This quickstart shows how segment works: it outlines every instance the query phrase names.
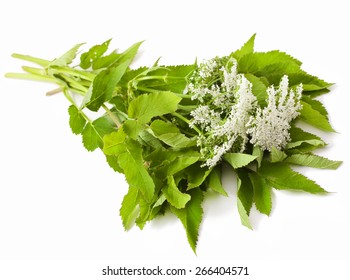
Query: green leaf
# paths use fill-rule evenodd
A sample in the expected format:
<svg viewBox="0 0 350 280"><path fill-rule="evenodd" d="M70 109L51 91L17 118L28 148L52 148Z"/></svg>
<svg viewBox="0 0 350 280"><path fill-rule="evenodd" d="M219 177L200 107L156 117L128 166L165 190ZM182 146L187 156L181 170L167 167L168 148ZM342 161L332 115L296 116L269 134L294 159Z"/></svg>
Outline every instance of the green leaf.
<svg viewBox="0 0 350 280"><path fill-rule="evenodd" d="M330 92L331 91L327 88L324 88L319 90L307 91L303 90L303 97L307 96L311 98L315 98L322 95Z"/></svg>
<svg viewBox="0 0 350 280"><path fill-rule="evenodd" d="M240 73L249 73L259 77L263 77L267 79L270 84L278 85L283 75L288 75L289 79L289 86L293 86L301 84L302 82L304 91L318 91L333 85L311 75L300 69L301 63L300 61L283 52L277 51L271 51L262 53L258 52L248 54L244 56L239 60L238 69Z"/></svg>
<svg viewBox="0 0 350 280"><path fill-rule="evenodd" d="M127 105L125 100L126 99L121 96L117 95L113 97L109 102L111 105L112 103L115 108L115 109L126 115L127 114L126 105Z"/></svg>
<svg viewBox="0 0 350 280"><path fill-rule="evenodd" d="M159 68L152 71L145 70L143 74L140 79L136 79L136 88L149 88L153 90L166 91L170 91L176 93L182 94L187 84L187 79L190 74L194 71L196 65L184 65L157 67ZM143 75L148 79L142 80Z"/></svg>
<svg viewBox="0 0 350 280"><path fill-rule="evenodd" d="M120 166L118 161L118 157L114 155L106 155L106 160L110 167L116 172L123 173L123 171Z"/></svg>
<svg viewBox="0 0 350 280"><path fill-rule="evenodd" d="M157 172L157 176L161 179L165 179L169 176L174 175L179 172L184 170L184 169L198 161L201 156L199 152L194 151L190 150L184 150L184 149L176 151L177 150L171 150L162 148L154 151L150 154L146 156L146 160L151 163L149 168L155 168Z"/></svg>
<svg viewBox="0 0 350 280"><path fill-rule="evenodd" d="M252 53L253 53L254 49L254 43L256 34L253 34L249 40L238 50L237 50L233 53L230 55L232 56L238 60L245 55Z"/></svg>
<svg viewBox="0 0 350 280"><path fill-rule="evenodd" d="M319 137L315 135L305 131L300 128L295 126L291 126L290 131L291 141L287 144L286 149L290 149L301 146L301 145L306 144L311 145L317 147L324 146L325 142Z"/></svg>
<svg viewBox="0 0 350 280"><path fill-rule="evenodd" d="M103 149L103 140L102 140L104 135L110 133L115 130L115 126L113 122L109 119L106 117L100 117L93 122L86 125L82 133L83 143L86 149L90 151L92 151L99 147Z"/></svg>
<svg viewBox="0 0 350 280"><path fill-rule="evenodd" d="M252 226L249 219L249 215L248 215L246 210L243 204L239 198L237 198L237 203L238 213L239 213L242 225L243 225L252 230L253 230Z"/></svg>
<svg viewBox="0 0 350 280"><path fill-rule="evenodd" d="M271 212L272 206L271 190L271 186L266 179L265 179L255 172L251 172L250 174L249 172L249 177L252 183L254 190L254 202L256 206L256 207L260 212L269 216Z"/></svg>
<svg viewBox="0 0 350 280"><path fill-rule="evenodd" d="M101 106L104 102L108 101L112 98L114 89L127 69L131 61L127 61L122 63L115 67L108 68L102 71L97 75L93 81L92 92L90 99L86 104L86 107L93 111L97 111Z"/></svg>
<svg viewBox="0 0 350 280"><path fill-rule="evenodd" d="M207 179L207 183L210 188L216 192L222 194L222 195L227 197L228 195L224 188L223 187L221 180L221 167L216 165L209 175Z"/></svg>
<svg viewBox="0 0 350 280"><path fill-rule="evenodd" d="M113 155L118 156L122 153L126 152L126 149L124 144L126 140L126 135L123 129L118 129L120 130L111 133L103 137L103 150L104 154L109 155Z"/></svg>
<svg viewBox="0 0 350 280"><path fill-rule="evenodd" d="M265 52L256 52L247 54L242 57L239 61L238 67L238 71L242 73L249 73L253 74L257 76L263 76L268 77L270 73L276 74L276 66L278 67L280 72L281 77L285 74L291 73L291 66L294 73L300 67L301 63L300 61L285 53L277 50L273 51ZM272 64L274 69L266 69L266 67L271 67Z"/></svg>
<svg viewBox="0 0 350 280"><path fill-rule="evenodd" d="M179 151L177 151L166 149L162 147L156 149L145 157L146 160L150 162L152 167L155 166L158 168L167 166L175 161L176 158L180 155ZM167 177L166 175L165 178Z"/></svg>
<svg viewBox="0 0 350 280"><path fill-rule="evenodd" d="M143 43L143 41L139 41L141 42L138 42L129 47L129 48L120 54L120 56L116 62L119 64L121 64L127 62L131 62L135 57L141 44Z"/></svg>
<svg viewBox="0 0 350 280"><path fill-rule="evenodd" d="M165 206L166 208L167 203L165 203L166 201L165 195L163 194L161 194L156 202L153 206L150 213L149 220L150 220L154 219L157 215L162 214L164 214Z"/></svg>
<svg viewBox="0 0 350 280"><path fill-rule="evenodd" d="M267 161L263 161L263 162L258 172L260 176L266 179L274 188L282 190L296 190L303 191L315 194L322 193L326 193L326 191L313 181L291 169L289 166L283 163L271 163Z"/></svg>
<svg viewBox="0 0 350 280"><path fill-rule="evenodd" d="M271 152L270 157L271 155L271 162L280 162L284 160L287 156L284 152L279 150L273 146Z"/></svg>
<svg viewBox="0 0 350 280"><path fill-rule="evenodd" d="M155 208L163 205L163 204L166 200L166 198L164 194L161 194L158 199L153 206L153 208Z"/></svg>
<svg viewBox="0 0 350 280"><path fill-rule="evenodd" d="M123 129L128 136L135 140L137 140L136 139L138 135L141 131L143 127L140 123L133 119L127 119L123 124Z"/></svg>
<svg viewBox="0 0 350 280"><path fill-rule="evenodd" d="M243 169L237 169L236 171L238 182L237 197L242 205L243 205L246 214L249 215L251 208L253 204L253 186L249 177L249 172ZM244 215L243 218L245 219ZM243 219L242 222L243 224Z"/></svg>
<svg viewBox="0 0 350 280"><path fill-rule="evenodd" d="M186 169L184 172L185 172L187 176L188 186L188 190L193 188L200 187L211 172L211 169L208 169L200 167L200 164L195 163L187 168Z"/></svg>
<svg viewBox="0 0 350 280"><path fill-rule="evenodd" d="M109 115L104 115L91 123L87 123L87 124L82 132L82 136L84 147L89 151L93 151L98 148L103 148L103 139L104 135L111 133L116 130L116 127L114 123L108 116Z"/></svg>
<svg viewBox="0 0 350 280"><path fill-rule="evenodd" d="M124 143L125 147L125 152L120 154L118 158L120 167L124 170L124 173L127 181L130 186L134 186L138 188L144 196L145 200L149 202L152 198L154 194L155 186L151 176L149 174L144 164L144 161L142 155L142 149L138 142L130 139L129 139Z"/></svg>
<svg viewBox="0 0 350 280"><path fill-rule="evenodd" d="M165 170L167 175L173 175L198 161L200 159L200 155L198 152L190 151L191 152L183 153L184 154L180 153L179 154L174 161L170 162L166 167L165 165Z"/></svg>
<svg viewBox="0 0 350 280"><path fill-rule="evenodd" d="M250 222L249 217L249 213L252 206L253 194L253 188L249 179L248 174L246 171L237 169L239 170L236 170L237 176L237 203L238 213L239 213L242 225L243 225L252 230L253 229Z"/></svg>
<svg viewBox="0 0 350 280"><path fill-rule="evenodd" d="M178 77L185 78L192 74L196 67L194 64L190 64L188 65L181 65L169 66L165 66L167 76L174 77Z"/></svg>
<svg viewBox="0 0 350 280"><path fill-rule="evenodd" d="M258 164L258 168L259 167L261 166L261 162L263 158L264 154L264 151L258 146L254 146L253 148L252 155L255 156Z"/></svg>
<svg viewBox="0 0 350 280"><path fill-rule="evenodd" d="M307 166L315 168L326 169L337 169L340 165L343 162L339 161L334 161L317 155L311 154L293 154L286 159L285 162L289 163L303 166Z"/></svg>
<svg viewBox="0 0 350 280"><path fill-rule="evenodd" d="M143 198L142 196L139 196L139 215L136 220L136 225L142 230L149 219L151 211L151 204L144 199Z"/></svg>
<svg viewBox="0 0 350 280"><path fill-rule="evenodd" d="M144 124L149 122L153 117L159 116L170 113L175 112L178 104L182 99L175 94L170 92L161 92L157 93L153 93L141 95L135 99L131 101L129 105L128 112L129 117L137 119L140 124Z"/></svg>
<svg viewBox="0 0 350 280"><path fill-rule="evenodd" d="M317 100L311 98L311 97L303 95L302 98L302 100L310 105L313 109L317 110L321 114L327 118L328 118L328 114L327 110L321 102Z"/></svg>
<svg viewBox="0 0 350 280"><path fill-rule="evenodd" d="M275 86L279 85L280 82L283 76L286 75L289 77L290 75L294 75L296 73L305 73L300 69L300 65L291 61L287 62L284 61L280 62L277 61L270 64L266 65L260 69L255 70L254 73L256 76L263 77L267 80L270 85L275 85ZM289 83L289 86L291 86L291 83Z"/></svg>
<svg viewBox="0 0 350 280"><path fill-rule="evenodd" d="M151 126L150 126L155 136L160 140L171 147L176 148L183 148L187 147L196 146L196 141L187 137L183 134L180 131L175 124L170 123L160 120L156 120L152 122Z"/></svg>
<svg viewBox="0 0 350 280"><path fill-rule="evenodd" d="M245 74L245 76L252 84L252 93L255 95L260 106L263 107L267 105L266 100L268 99L267 90L267 86L262 80L262 79L257 77L252 74Z"/></svg>
<svg viewBox="0 0 350 280"><path fill-rule="evenodd" d="M92 69L95 70L99 69L106 68L117 62L118 60L121 56L121 54L120 54L115 51L113 51L108 55L100 57L95 59L92 65Z"/></svg>
<svg viewBox="0 0 350 280"><path fill-rule="evenodd" d="M114 51L109 54L105 56L99 56L95 58L92 62L92 68L93 70L105 68L109 67L114 68L126 62L130 64L136 55L140 46L143 42L138 42L133 45L123 52L121 53L117 53L117 51ZM100 45L100 51L104 50L105 46L104 45ZM122 85L125 82L123 78L122 79ZM127 82L130 80L128 76ZM106 51L108 47L108 45L107 44L107 46ZM109 39L108 43L109 45Z"/></svg>
<svg viewBox="0 0 350 280"><path fill-rule="evenodd" d="M86 53L81 54L80 59L80 67L83 69L87 69L93 64L95 60L99 58L106 52L111 41L111 38L100 45L96 45L90 48L89 51L85 52Z"/></svg>
<svg viewBox="0 0 350 280"><path fill-rule="evenodd" d="M178 209L174 207L171 207L171 211L179 218L183 225L186 231L188 241L193 251L196 253L196 248L198 237L199 229L203 214L203 210L201 206L203 199L203 193L200 189L196 188L189 191L189 195L191 196L191 200L187 203L185 208L181 209Z"/></svg>
<svg viewBox="0 0 350 280"><path fill-rule="evenodd" d="M306 122L322 130L329 132L335 132L328 120L325 116L321 114L318 110L314 109L311 105L301 100L302 109L300 111L300 118Z"/></svg>
<svg viewBox="0 0 350 280"><path fill-rule="evenodd" d="M117 130L117 129L116 125L108 114L105 114L103 115L92 122L92 124L102 141L104 136L113 132Z"/></svg>
<svg viewBox="0 0 350 280"><path fill-rule="evenodd" d="M226 153L223 157L223 159L227 162L235 169L243 167L247 165L256 159L257 159L257 156L241 153Z"/></svg>
<svg viewBox="0 0 350 280"><path fill-rule="evenodd" d="M136 187L130 186L127 194L124 196L120 210L120 215L122 219L123 225L125 230L129 230L132 226L134 223L136 218L139 214L138 199L138 190Z"/></svg>
<svg viewBox="0 0 350 280"><path fill-rule="evenodd" d="M102 146L102 140L100 136L98 134L94 127L91 123L87 123L87 124L82 132L82 138L84 147L89 151L93 151L98 148Z"/></svg>
<svg viewBox="0 0 350 280"><path fill-rule="evenodd" d="M328 83L321 79L315 76L313 76L309 74L304 71L300 70L300 71L293 73L288 73L289 81L289 86L298 85L301 83L303 84L303 91L317 91L325 89L331 86L332 84L333 83Z"/></svg>
<svg viewBox="0 0 350 280"><path fill-rule="evenodd" d="M69 124L73 133L75 134L79 134L82 133L86 123L86 120L82 113L75 105L71 105L68 109L69 115L70 116L69 120Z"/></svg>
<svg viewBox="0 0 350 280"><path fill-rule="evenodd" d="M162 148L162 145L160 141L153 135L152 131L151 131L147 129L143 129L145 130L141 130L138 136L139 136L139 141L142 141L142 143L144 146L148 146L154 148L154 149L158 149Z"/></svg>
<svg viewBox="0 0 350 280"><path fill-rule="evenodd" d="M185 207L185 206L191 198L191 196L185 193L182 193L178 188L176 184L173 176L168 176L167 179L167 184L162 188L162 192L165 196L168 202L172 205L178 209L181 209Z"/></svg>
<svg viewBox="0 0 350 280"><path fill-rule="evenodd" d="M74 59L79 49L84 43L82 43L76 45L64 54L58 58L55 59L47 66L48 68L52 66L65 66L71 64Z"/></svg>

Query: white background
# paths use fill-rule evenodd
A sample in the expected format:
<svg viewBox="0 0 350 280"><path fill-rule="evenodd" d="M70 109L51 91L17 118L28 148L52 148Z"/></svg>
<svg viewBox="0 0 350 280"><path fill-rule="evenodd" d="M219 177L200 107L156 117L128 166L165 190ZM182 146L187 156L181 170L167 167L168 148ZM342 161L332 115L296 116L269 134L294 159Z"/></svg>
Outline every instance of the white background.
<svg viewBox="0 0 350 280"><path fill-rule="evenodd" d="M350 263L350 226L349 147L349 52L348 27L350 23L346 1L188 1L86 1L5 0L0 2L0 119L1 123L0 154L0 279L56 279L54 275L65 279L100 279L100 269L107 265L136 267L144 264L193 267L211 264L222 265L246 265L251 267L252 279L288 279L304 275L326 279L331 276L350 275L347 267ZM345 161L337 171L312 170L307 168L297 169L333 193L326 196L316 196L275 191L273 212L269 218L252 212L253 232L241 226L236 208L235 192L236 188L235 179L231 173L223 179L230 198L209 196L204 203L205 213L195 256L188 245L182 225L170 214L147 225L143 231L136 228L124 233L118 212L122 198L128 188L122 175L115 173L108 167L100 150L89 154L82 146L80 137L72 134L68 125L67 102L62 95L46 97L45 92L54 89L54 85L6 79L5 72L18 72L23 63L9 57L14 52L28 54L49 59L57 57L77 43L88 42L84 49L113 37L112 46L122 50L137 41L145 40L135 65L151 65L160 55L164 64L192 63L195 58L210 58L217 55L225 55L238 48L256 32L256 51L280 49L303 61L303 69L335 84L330 94L321 98L330 113L330 120L338 134L327 134L317 131L330 145L319 153L330 158Z"/></svg>

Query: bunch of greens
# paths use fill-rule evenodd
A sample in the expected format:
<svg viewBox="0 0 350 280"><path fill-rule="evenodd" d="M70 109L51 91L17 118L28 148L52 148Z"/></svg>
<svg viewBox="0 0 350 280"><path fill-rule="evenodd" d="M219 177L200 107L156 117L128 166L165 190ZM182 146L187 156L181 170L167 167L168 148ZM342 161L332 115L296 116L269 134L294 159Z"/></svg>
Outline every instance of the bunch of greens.
<svg viewBox="0 0 350 280"><path fill-rule="evenodd" d="M100 149L106 156L108 164L116 171L124 174L129 187L119 211L126 231L135 223L141 230L147 222L169 211L177 216L185 228L190 246L195 252L203 210L201 205L206 192L211 191L227 196L221 182L222 165L231 165L237 176L237 207L243 225L251 229L249 214L253 205L263 214L269 215L272 207L271 193L273 189L284 190L295 190L318 194L327 193L317 183L294 171L289 165L296 165L335 170L341 163L314 154L313 150L327 145L321 138L298 127L299 122L305 122L319 129L329 132L334 131L329 122L327 112L322 103L314 98L329 92L330 84L302 70L300 61L281 51L254 52L254 35L238 50L228 55L189 65L161 66L157 60L151 67L129 68L142 42L136 43L122 53L115 51L107 53L110 41L94 46L82 54L76 66L77 56L81 44L75 46L67 52L52 61L13 53L13 57L35 63L41 67L23 67L24 73L8 73L6 77L52 82L60 86L47 94L62 92L71 104L68 109L70 126L73 134L81 134L84 147L89 151ZM98 112L95 119L90 118L91 112Z"/></svg>

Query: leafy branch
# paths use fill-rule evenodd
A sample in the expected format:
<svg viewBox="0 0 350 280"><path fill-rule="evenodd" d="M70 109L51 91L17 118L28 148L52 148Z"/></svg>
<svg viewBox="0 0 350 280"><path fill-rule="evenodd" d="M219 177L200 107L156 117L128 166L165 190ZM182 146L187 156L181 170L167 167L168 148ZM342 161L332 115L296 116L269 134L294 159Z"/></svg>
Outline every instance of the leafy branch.
<svg viewBox="0 0 350 280"><path fill-rule="evenodd" d="M107 162L116 172L123 173L129 185L129 189L122 202L120 213L124 228L128 230L135 224L141 229L150 221L169 210L177 216L185 229L190 246L195 253L203 214L202 203L207 192L213 192L227 197L227 193L221 181L222 167L225 163L232 167L237 176L237 209L243 225L252 230L249 217L253 204L262 214L270 215L272 207L272 193L276 190L291 190L317 194L328 193L321 186L291 168L295 165L324 169L337 169L341 163L314 154L315 150L323 147L327 144L318 136L298 128L298 123L302 121L327 132L333 132L326 108L316 97L328 93L331 84L305 72L300 61L281 51L254 52L254 35L239 49L226 56L214 58L209 64L198 64L170 66L160 66L158 60L150 67L130 68L142 42L137 43L120 53L115 50L107 53L111 39L94 46L77 57L82 44L78 44L53 61L15 53L12 57L36 64L36 66L22 66L24 73L8 73L5 77L53 83L59 87L48 92L48 96L62 92L69 102L69 124L73 133L81 136L84 147L90 152L99 148L105 155ZM237 101L243 94L236 85L243 81L248 85L247 91L251 91L252 106L249 112L251 118L257 118L259 113L251 113L253 107L260 107L262 112L269 104L269 95L274 90L278 91L278 83L288 75L290 90L296 91L299 84L303 85L300 100L300 109L288 126L288 143L267 149L252 140L252 135L227 134L212 130L207 120L211 118L211 125L220 128L233 119L234 108L238 108ZM210 109L206 115L199 116L198 109L204 103ZM211 166L206 165L209 156L219 155L216 163ZM237 122L232 122L228 129L238 126ZM91 119L91 111L96 117ZM219 121L213 122L215 116ZM220 140L215 134L220 134Z"/></svg>

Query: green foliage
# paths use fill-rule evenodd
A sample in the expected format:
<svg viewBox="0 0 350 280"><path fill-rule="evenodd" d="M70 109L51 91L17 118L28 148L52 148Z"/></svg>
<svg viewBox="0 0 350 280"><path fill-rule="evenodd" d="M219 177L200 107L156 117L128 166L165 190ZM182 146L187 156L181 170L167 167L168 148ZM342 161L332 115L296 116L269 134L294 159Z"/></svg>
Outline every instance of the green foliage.
<svg viewBox="0 0 350 280"><path fill-rule="evenodd" d="M237 169L246 166L250 163L257 159L257 156L241 153L226 153L223 158L227 162L235 169Z"/></svg>
<svg viewBox="0 0 350 280"><path fill-rule="evenodd" d="M312 106L311 104L304 101L301 101L302 107L300 114L301 119L319 129L329 132L334 132L334 130L330 124L327 118L328 117L321 113L324 113L322 108L320 113L319 109L320 110L319 106L316 105Z"/></svg>
<svg viewBox="0 0 350 280"><path fill-rule="evenodd" d="M138 202L138 195L139 191L137 187L130 186L128 192L124 197L120 210L120 215L122 219L123 225L125 229L125 230L129 230L132 226L136 219L139 213Z"/></svg>
<svg viewBox="0 0 350 280"><path fill-rule="evenodd" d="M249 214L253 204L253 197L254 193L253 186L250 180L249 175L250 173L243 169L237 169L236 172L238 179L237 197L244 208L245 209L244 213Z"/></svg>
<svg viewBox="0 0 350 280"><path fill-rule="evenodd" d="M167 180L167 184L162 188L162 191L166 198L169 203L173 206L178 209L180 209L184 208L187 202L191 199L190 195L181 192L178 188L176 184L173 176L168 176Z"/></svg>
<svg viewBox="0 0 350 280"><path fill-rule="evenodd" d="M279 150L274 147L273 147L270 154L271 162L279 162L284 160L287 156L284 152Z"/></svg>
<svg viewBox="0 0 350 280"><path fill-rule="evenodd" d="M266 94L267 86L262 78L259 78L255 76L252 74L247 73L245 76L252 84L252 90L253 94L257 97L258 104L262 106L266 106L267 92Z"/></svg>
<svg viewBox="0 0 350 280"><path fill-rule="evenodd" d="M253 229L249 219L249 213L252 206L252 199L253 193L252 186L247 173L241 171L237 171L237 205L238 213L239 213L242 225L243 225L250 229Z"/></svg>
<svg viewBox="0 0 350 280"><path fill-rule="evenodd" d="M80 60L80 67L83 69L87 69L108 50L108 47L111 41L111 38L100 45L96 45L90 48L89 51L82 54L81 53Z"/></svg>
<svg viewBox="0 0 350 280"><path fill-rule="evenodd" d="M207 183L209 187L210 188L216 192L224 196L229 196L223 187L221 180L221 168L218 166L216 166L210 173L207 180Z"/></svg>
<svg viewBox="0 0 350 280"><path fill-rule="evenodd" d="M112 98L114 90L120 80L129 66L131 60L119 64L118 66L108 68L99 73L95 78L93 82L92 89L92 93L89 101L87 102L86 107L93 111L97 111L104 103Z"/></svg>
<svg viewBox="0 0 350 280"><path fill-rule="evenodd" d="M74 59L76 56L79 49L83 44L78 44L76 45L61 56L60 57L53 60L47 67L47 69L50 69L50 67L55 66L65 66L71 64Z"/></svg>
<svg viewBox="0 0 350 280"><path fill-rule="evenodd" d="M271 187L271 186L268 181L255 172L250 172L249 175L254 191L254 195L253 199L257 209L262 213L268 215L269 217L272 208Z"/></svg>
<svg viewBox="0 0 350 280"><path fill-rule="evenodd" d="M86 120L82 114L82 113L75 105L71 105L68 110L70 118L69 120L69 124L73 133L75 134L79 134L82 133L86 123Z"/></svg>
<svg viewBox="0 0 350 280"><path fill-rule="evenodd" d="M311 154L293 154L286 159L285 162L298 165L311 167L315 168L326 169L337 169L340 165L343 162L339 161L334 161L317 155Z"/></svg>
<svg viewBox="0 0 350 280"><path fill-rule="evenodd" d="M188 192L191 197L191 199L188 203L184 209L178 209L174 207L171 207L172 212L179 218L183 225L186 231L188 241L193 251L196 252L196 247L198 239L199 228L201 223L203 214L203 210L201 205L203 200L203 192L199 189L194 189Z"/></svg>
<svg viewBox="0 0 350 280"><path fill-rule="evenodd" d="M153 117L160 116L170 113L175 112L178 104L182 99L172 92L156 92L158 93L153 93L141 95L132 101L130 102L128 112L129 117L137 120L140 124L144 124L149 122Z"/></svg>
<svg viewBox="0 0 350 280"><path fill-rule="evenodd" d="M73 133L81 136L84 147L89 151L100 149L106 157L106 162L115 171L124 174L129 187L121 205L120 214L124 228L128 231L135 223L141 230L149 222L168 211L172 212L179 218L185 229L190 247L196 252L199 230L203 215L202 202L208 190L224 196L228 195L222 183L222 166L227 163L232 167L237 177L237 208L242 224L250 229L254 228L248 217L255 208L264 215L270 215L272 208L272 191L277 190L301 191L316 194L328 193L315 182L294 170L289 166L294 165L325 169L337 169L342 162L332 160L313 154L313 151L326 145L320 137L296 127L300 120L326 132L335 132L329 121L327 108L316 97L329 92L331 84L302 70L300 61L286 53L276 50L265 52L255 52L254 47L255 33L241 48L225 57L219 58L226 62L237 59L237 70L250 82L251 90L262 110L268 105L267 88L277 86L284 75L288 76L290 87L294 88L302 83L303 89L300 114L290 125L289 133L290 141L280 149L265 150L257 145L251 144L249 138L244 151L233 148L224 154L218 164L208 169L204 163L208 160L197 143L204 140L217 149L217 143L209 143L212 139L210 133L201 127L197 127L191 123L191 112L199 106L198 100L193 99L189 91L185 91L193 79L192 74L198 72L198 64L167 66L159 66L157 61L150 67L130 68L142 42L137 42L119 54L116 50L108 52L111 40L96 45L81 54L78 63L73 63L82 44L78 44L54 60L48 60L14 53L13 57L34 63L39 67L23 67L24 73L7 73L7 77L55 83L60 87L48 93L48 96L61 91L70 103L68 110L70 127ZM82 101L77 104L77 95L82 95ZM207 147L209 155L214 152Z"/></svg>
<svg viewBox="0 0 350 280"><path fill-rule="evenodd" d="M103 136L112 132L116 129L115 125L111 119L106 115L97 119L92 122L88 122L82 132L82 138L84 147L89 151L93 151L98 148L103 148Z"/></svg>
<svg viewBox="0 0 350 280"><path fill-rule="evenodd" d="M256 34L254 34L240 49L232 53L231 56L237 59L238 60L244 56L249 54L253 53L254 49L254 46Z"/></svg>
<svg viewBox="0 0 350 280"><path fill-rule="evenodd" d="M310 149L314 149L325 145L325 143L320 137L305 131L295 126L292 126L290 130L291 141L288 143L286 148L287 150L295 148L305 147Z"/></svg>
<svg viewBox="0 0 350 280"><path fill-rule="evenodd" d="M156 120L151 123L150 129L151 128L155 136L160 140L171 147L176 148L184 148L194 146L196 145L196 141L187 137L183 134L181 132L176 125L171 123L165 122L162 120Z"/></svg>
<svg viewBox="0 0 350 280"><path fill-rule="evenodd" d="M273 187L280 190L292 190L303 191L315 194L326 193L326 191L318 185L318 184L293 170L285 163L271 163L267 161L264 161L261 166L258 173L260 176L267 180L267 181Z"/></svg>
<svg viewBox="0 0 350 280"><path fill-rule="evenodd" d="M152 178L148 172L143 160L142 155L142 150L140 145L135 141L130 139L125 146L126 146L124 152L119 154L118 158L119 166L123 169L126 179L130 186L134 186L138 188L141 192L146 200L149 201L153 198L155 186Z"/></svg>

